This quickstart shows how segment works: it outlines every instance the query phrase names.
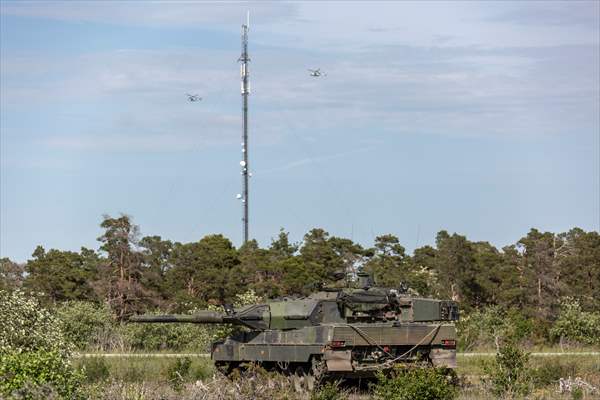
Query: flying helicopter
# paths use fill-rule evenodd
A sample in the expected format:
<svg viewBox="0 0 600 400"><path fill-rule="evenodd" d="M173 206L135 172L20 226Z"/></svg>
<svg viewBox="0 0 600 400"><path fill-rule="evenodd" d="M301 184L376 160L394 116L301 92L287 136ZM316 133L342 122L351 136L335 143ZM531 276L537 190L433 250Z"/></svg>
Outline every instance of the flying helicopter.
<svg viewBox="0 0 600 400"><path fill-rule="evenodd" d="M188 101L193 102L201 101L202 99L203 98L196 94L192 94L186 93L186 96L188 96Z"/></svg>
<svg viewBox="0 0 600 400"><path fill-rule="evenodd" d="M327 74L326 73L321 71L320 68L316 68L318 69L308 69L309 73L310 71L310 76L315 77L327 76Z"/></svg>

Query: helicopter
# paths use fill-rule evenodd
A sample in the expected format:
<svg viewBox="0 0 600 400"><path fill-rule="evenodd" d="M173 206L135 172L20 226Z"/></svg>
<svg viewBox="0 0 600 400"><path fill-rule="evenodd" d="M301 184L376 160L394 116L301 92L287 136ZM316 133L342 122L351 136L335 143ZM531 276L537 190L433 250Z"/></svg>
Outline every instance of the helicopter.
<svg viewBox="0 0 600 400"><path fill-rule="evenodd" d="M186 96L188 96L188 101L193 102L201 101L202 99L203 98L196 94L192 94L186 93Z"/></svg>
<svg viewBox="0 0 600 400"><path fill-rule="evenodd" d="M308 69L309 73L310 71L310 76L315 77L327 76L327 74L326 73L321 71L320 68L316 68L318 69Z"/></svg>

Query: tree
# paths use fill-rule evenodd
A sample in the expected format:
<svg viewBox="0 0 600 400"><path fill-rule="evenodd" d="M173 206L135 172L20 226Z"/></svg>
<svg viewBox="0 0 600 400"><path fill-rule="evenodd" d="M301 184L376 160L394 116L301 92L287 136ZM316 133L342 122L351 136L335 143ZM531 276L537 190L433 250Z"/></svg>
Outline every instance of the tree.
<svg viewBox="0 0 600 400"><path fill-rule="evenodd" d="M158 294L156 302L163 305L171 296L170 288L166 284L165 276L167 272L172 266L170 262L170 258L174 244L169 240L164 240L159 236L146 236L139 241L142 257L142 269L141 282L142 286Z"/></svg>
<svg viewBox="0 0 600 400"><path fill-rule="evenodd" d="M420 265L432 272L432 277L437 277L434 293L437 297L448 298L461 302L462 307L468 309L477 306L482 303L484 296L483 288L478 280L478 276L481 272L475 256L476 254L473 244L463 236L456 234L450 235L445 231L440 231L436 237L436 249L428 246L415 250L413 261L416 265Z"/></svg>
<svg viewBox="0 0 600 400"><path fill-rule="evenodd" d="M557 249L558 255L558 268L560 271L560 277L559 288L561 296L571 296L577 298L583 309L592 310L596 310L600 308L600 234L594 231L586 232L579 228L573 228L569 232L558 235L563 246Z"/></svg>
<svg viewBox="0 0 600 400"><path fill-rule="evenodd" d="M239 283L239 289L240 291L249 286L253 287L256 292L259 296L263 296L270 297L278 294L275 288L275 276L270 265L272 261L270 250L260 248L256 240L250 240L242 245L238 251L238 256L240 264L234 267L234 271L232 275L232 279L236 279Z"/></svg>
<svg viewBox="0 0 600 400"><path fill-rule="evenodd" d="M558 305L559 291L559 285L561 278L561 272L559 268L559 256L560 252L556 250L562 247L564 243L559 237L550 232L541 232L536 229L531 229L527 236L521 238L517 244L517 248L521 251L524 271L529 278L528 283L529 303L535 305L537 315L547 319L556 314Z"/></svg>
<svg viewBox="0 0 600 400"><path fill-rule="evenodd" d="M97 274L98 258L93 250L82 248L81 254L75 252L52 249L47 252L42 246L38 246L32 255L33 259L29 260L25 266L27 276L24 281L24 287L34 292L43 294L42 298L50 302L73 300L97 300L90 283Z"/></svg>
<svg viewBox="0 0 600 400"><path fill-rule="evenodd" d="M24 266L15 262L11 261L10 259L5 257L0 259L0 290L13 290L18 288L22 285L24 278L23 274L24 272Z"/></svg>
<svg viewBox="0 0 600 400"><path fill-rule="evenodd" d="M124 319L133 314L146 309L148 304L154 303L155 294L143 287L141 283L143 255L138 247L139 227L132 222L129 216L125 215L115 218L105 215L100 226L105 229L105 233L97 239L102 243L100 248L106 255L106 260L101 266L101 273L95 286L98 292L106 301L119 319Z"/></svg>
<svg viewBox="0 0 600 400"><path fill-rule="evenodd" d="M345 268L344 260L336 252L333 246L328 233L322 229L318 228L314 228L305 235L300 252L300 257L308 271L311 278L309 283L318 285L325 284L332 281L333 277L336 272L343 272Z"/></svg>
<svg viewBox="0 0 600 400"><path fill-rule="evenodd" d="M232 274L234 267L240 264L236 250L230 241L221 235L207 235L198 242L183 244L175 244L170 260L172 267L167 273L169 284L176 293L178 304L189 302L196 304L203 305L210 301L221 304L232 300L234 295L240 291L238 278Z"/></svg>
<svg viewBox="0 0 600 400"><path fill-rule="evenodd" d="M329 241L334 252L340 259L343 267L343 271L346 275L346 279L354 278L359 270L362 268L366 261L370 252L365 250L358 244L349 239L336 237L332 237Z"/></svg>
<svg viewBox="0 0 600 400"><path fill-rule="evenodd" d="M279 260L293 257L298 250L299 246L296 244L290 243L289 238L289 233L282 228L281 228L279 233L277 239L272 239L271 244L269 248L269 256L273 259Z"/></svg>
<svg viewBox="0 0 600 400"><path fill-rule="evenodd" d="M365 271L369 272L377 285L392 287L398 287L409 280L410 270L411 266L410 259L405 252L405 248L401 246L397 237L389 234L375 237L374 247L371 251L372 257L365 265Z"/></svg>

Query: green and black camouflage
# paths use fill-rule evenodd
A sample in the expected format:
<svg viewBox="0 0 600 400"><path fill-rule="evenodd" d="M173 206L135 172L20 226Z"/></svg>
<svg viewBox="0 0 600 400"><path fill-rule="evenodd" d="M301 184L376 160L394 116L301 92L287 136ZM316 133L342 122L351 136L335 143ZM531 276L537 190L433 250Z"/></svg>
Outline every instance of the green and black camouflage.
<svg viewBox="0 0 600 400"><path fill-rule="evenodd" d="M227 312L204 311L193 315L168 315L131 317L132 322L220 324L224 323L242 326L246 328L212 345L211 357L222 371L228 372L244 363L255 362L266 367L285 371L353 377L372 375L376 371L390 368L399 363L414 363L452 368L456 367L456 334L454 322L458 320L458 305L452 301L416 297L409 295L405 288L398 289L375 287L360 284L357 288L328 288L302 298L283 298L235 309L227 308Z"/></svg>

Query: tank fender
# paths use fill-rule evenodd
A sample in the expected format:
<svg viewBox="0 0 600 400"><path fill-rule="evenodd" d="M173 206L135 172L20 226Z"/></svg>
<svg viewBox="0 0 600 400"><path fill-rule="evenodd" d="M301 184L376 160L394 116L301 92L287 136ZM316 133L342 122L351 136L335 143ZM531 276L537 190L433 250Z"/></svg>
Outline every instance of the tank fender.
<svg viewBox="0 0 600 400"><path fill-rule="evenodd" d="M323 358L326 362L327 369L329 372L338 371L353 371L351 360L351 350L336 350L326 349L323 354Z"/></svg>

